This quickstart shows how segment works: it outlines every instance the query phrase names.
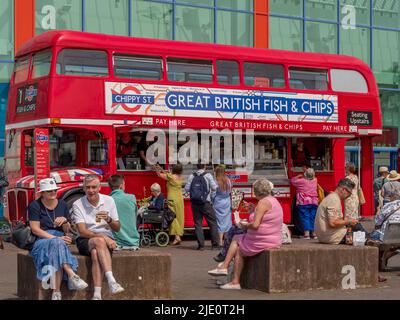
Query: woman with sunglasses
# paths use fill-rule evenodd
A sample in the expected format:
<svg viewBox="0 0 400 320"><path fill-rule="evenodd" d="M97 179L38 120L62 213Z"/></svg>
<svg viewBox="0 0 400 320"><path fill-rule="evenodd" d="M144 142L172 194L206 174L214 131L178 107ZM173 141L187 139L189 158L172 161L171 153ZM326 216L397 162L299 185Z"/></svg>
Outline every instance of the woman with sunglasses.
<svg viewBox="0 0 400 320"><path fill-rule="evenodd" d="M88 285L76 273L78 265L76 257L72 255L68 246L73 241L70 235L69 212L66 202L57 199L57 190L60 189L53 178L46 178L39 181L40 191L40 198L31 202L28 208L28 217L32 233L38 237L29 253L33 258L38 280L42 281L44 278L49 276L49 272L55 272L55 281L52 296L52 300L61 300L61 291L60 289L62 280L68 280L68 288L71 290L84 290Z"/></svg>

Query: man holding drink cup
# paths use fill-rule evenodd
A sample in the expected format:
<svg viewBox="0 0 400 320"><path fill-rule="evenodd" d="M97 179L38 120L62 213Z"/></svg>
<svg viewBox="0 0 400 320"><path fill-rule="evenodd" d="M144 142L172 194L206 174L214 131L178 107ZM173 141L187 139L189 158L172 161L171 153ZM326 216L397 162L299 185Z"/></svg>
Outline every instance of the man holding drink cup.
<svg viewBox="0 0 400 320"><path fill-rule="evenodd" d="M124 291L121 285L117 283L113 275L111 254L112 250L116 248L116 243L114 239L112 231L116 232L120 230L120 224L116 207L114 200L110 197L99 193L100 189L100 181L97 175L91 174L86 176L83 182L83 188L85 192L85 196L73 203L73 218L78 228L79 236L76 240L76 244L80 254L90 256L92 260L92 270L94 289L94 293L93 300L101 300L101 288L104 274L106 276L111 294L116 294Z"/></svg>

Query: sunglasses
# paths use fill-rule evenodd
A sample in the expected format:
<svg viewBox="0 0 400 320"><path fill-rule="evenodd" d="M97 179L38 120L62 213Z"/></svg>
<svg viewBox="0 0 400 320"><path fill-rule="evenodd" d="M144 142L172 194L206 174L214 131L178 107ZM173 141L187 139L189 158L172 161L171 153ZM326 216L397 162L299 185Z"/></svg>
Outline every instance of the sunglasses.
<svg viewBox="0 0 400 320"><path fill-rule="evenodd" d="M43 192L45 192L46 193L50 193L58 191L56 190L48 190Z"/></svg>

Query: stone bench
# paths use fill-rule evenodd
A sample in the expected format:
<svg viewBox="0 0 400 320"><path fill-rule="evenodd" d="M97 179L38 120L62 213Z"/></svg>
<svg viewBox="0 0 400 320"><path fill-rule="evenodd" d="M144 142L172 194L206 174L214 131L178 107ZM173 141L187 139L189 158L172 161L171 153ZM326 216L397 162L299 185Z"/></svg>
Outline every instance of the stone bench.
<svg viewBox="0 0 400 320"><path fill-rule="evenodd" d="M333 245L321 244L314 240L295 240L292 244L283 246L279 249L265 251L253 257L245 258L243 271L241 277L241 284L243 288L254 289L271 293L301 291L317 289L347 289L349 284L355 283L348 279L355 273L355 282L356 288L372 287L377 285L378 279L378 247L357 247L346 245ZM345 282L345 288L341 283Z"/></svg>
<svg viewBox="0 0 400 320"><path fill-rule="evenodd" d="M142 248L136 252L124 251L113 252L112 266L114 275L117 280L126 290L122 293L114 296L109 293L108 286L104 279L102 293L103 299L117 300L148 299L171 299L171 258L170 254L158 252ZM33 263L33 259L26 253L19 253L17 258L18 268L17 293L18 297L31 300L39 300L50 299L52 290L44 290L36 277L36 271ZM63 300L90 300L93 295L93 288L90 258L78 254L74 246L71 250L78 260L78 275L90 285L86 290L78 291L72 291L68 290L66 283L62 283L61 291Z"/></svg>

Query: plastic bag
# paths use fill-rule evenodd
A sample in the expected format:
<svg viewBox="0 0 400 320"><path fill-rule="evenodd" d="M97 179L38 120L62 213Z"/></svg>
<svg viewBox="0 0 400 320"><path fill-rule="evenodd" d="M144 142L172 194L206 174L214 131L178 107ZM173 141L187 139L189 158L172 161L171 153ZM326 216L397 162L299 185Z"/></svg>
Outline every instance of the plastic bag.
<svg viewBox="0 0 400 320"><path fill-rule="evenodd" d="M353 232L353 246L364 246L366 241L366 236L365 232L361 231L356 231L358 232Z"/></svg>

